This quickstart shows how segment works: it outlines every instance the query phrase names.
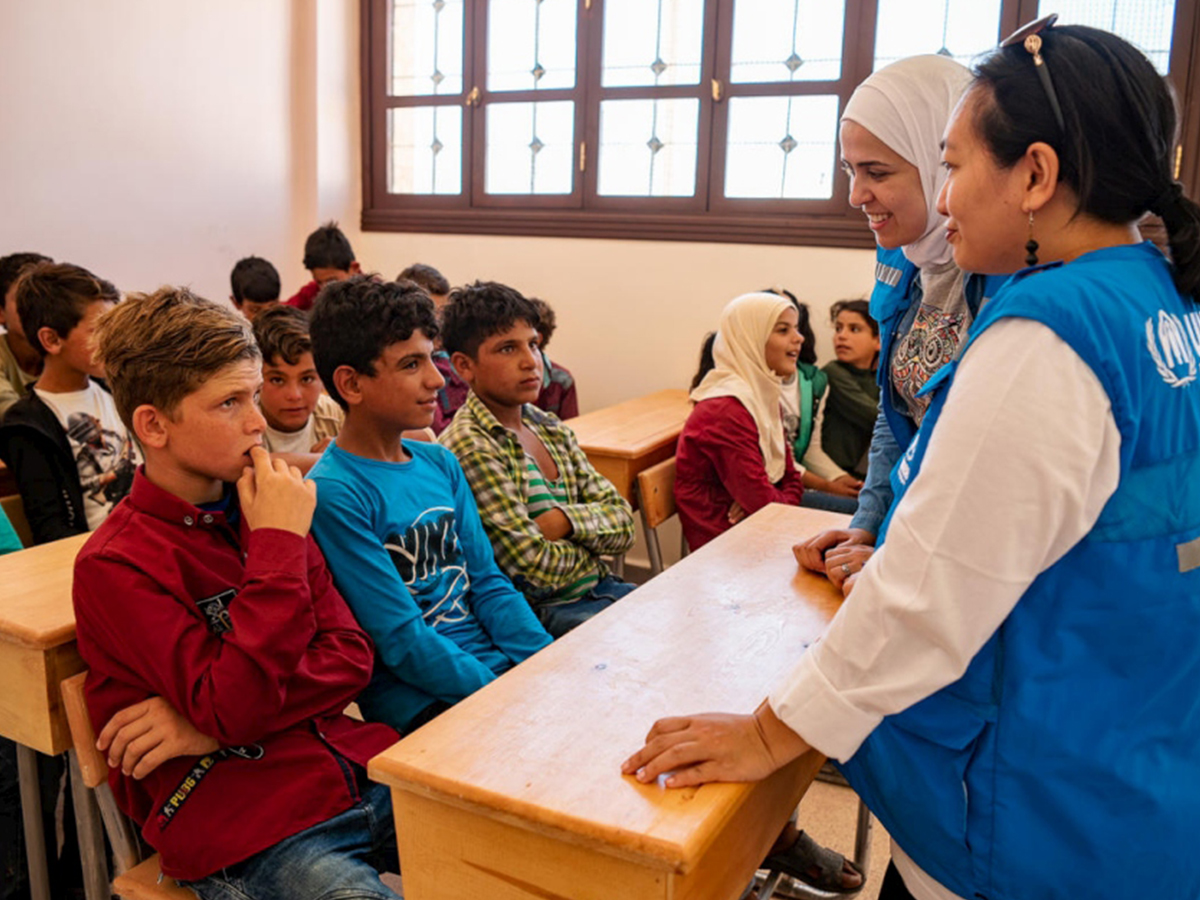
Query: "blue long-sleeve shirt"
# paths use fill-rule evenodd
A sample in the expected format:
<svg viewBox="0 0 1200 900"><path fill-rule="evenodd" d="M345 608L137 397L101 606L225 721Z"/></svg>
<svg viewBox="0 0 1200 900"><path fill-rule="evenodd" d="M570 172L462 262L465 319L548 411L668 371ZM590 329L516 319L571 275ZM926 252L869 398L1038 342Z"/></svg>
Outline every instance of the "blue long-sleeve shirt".
<svg viewBox="0 0 1200 900"><path fill-rule="evenodd" d="M404 442L412 458L401 464L355 456L332 444L308 475L318 485L318 502L312 528L337 585L376 648L376 668L370 684L358 701L364 715L404 731L419 713L434 702L456 703L551 642L526 601L496 565L472 494L456 458L441 445Z"/></svg>

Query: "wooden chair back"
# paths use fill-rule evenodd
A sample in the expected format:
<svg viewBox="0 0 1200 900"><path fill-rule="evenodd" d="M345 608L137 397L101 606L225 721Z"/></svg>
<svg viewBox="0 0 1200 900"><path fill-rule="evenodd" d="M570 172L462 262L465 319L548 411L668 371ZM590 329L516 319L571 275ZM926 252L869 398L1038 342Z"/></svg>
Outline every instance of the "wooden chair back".
<svg viewBox="0 0 1200 900"><path fill-rule="evenodd" d="M107 781L108 766L105 757L95 746L96 738L85 703L84 694L84 684L87 673L83 672L66 679L61 684L61 696L79 765L86 787L93 790Z"/></svg>
<svg viewBox="0 0 1200 900"><path fill-rule="evenodd" d="M33 536L24 511L22 498L18 493L10 496L0 497L0 505L22 543L27 548L33 546Z"/></svg>
<svg viewBox="0 0 1200 900"><path fill-rule="evenodd" d="M636 479L640 513L645 533L652 577L660 573L665 569L657 528L676 513L674 490L676 475L676 465L675 456L640 471Z"/></svg>

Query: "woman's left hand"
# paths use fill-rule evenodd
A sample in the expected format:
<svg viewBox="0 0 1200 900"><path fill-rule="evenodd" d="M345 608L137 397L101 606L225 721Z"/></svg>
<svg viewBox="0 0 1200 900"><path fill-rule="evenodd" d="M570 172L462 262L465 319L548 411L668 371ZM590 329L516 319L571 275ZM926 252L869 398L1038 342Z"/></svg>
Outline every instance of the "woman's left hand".
<svg viewBox="0 0 1200 900"><path fill-rule="evenodd" d="M712 713L660 719L650 730L644 747L624 762L622 774L631 774L644 783L653 782L661 773L670 772L664 784L672 788L692 786L712 782L734 782L755 781L765 777L808 750L807 743L775 716L765 700L753 715Z"/></svg>

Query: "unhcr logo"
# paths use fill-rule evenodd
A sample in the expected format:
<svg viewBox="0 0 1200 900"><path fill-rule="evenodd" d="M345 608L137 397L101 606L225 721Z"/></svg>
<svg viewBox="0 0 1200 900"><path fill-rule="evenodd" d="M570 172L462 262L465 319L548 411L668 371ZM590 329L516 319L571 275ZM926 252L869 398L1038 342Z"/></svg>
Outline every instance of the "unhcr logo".
<svg viewBox="0 0 1200 900"><path fill-rule="evenodd" d="M1147 318L1145 325L1147 348L1161 377L1172 388L1184 387L1195 381L1197 376L1197 355L1200 351L1200 314L1193 312L1185 315L1186 327L1179 317L1160 309L1156 329L1154 317Z"/></svg>

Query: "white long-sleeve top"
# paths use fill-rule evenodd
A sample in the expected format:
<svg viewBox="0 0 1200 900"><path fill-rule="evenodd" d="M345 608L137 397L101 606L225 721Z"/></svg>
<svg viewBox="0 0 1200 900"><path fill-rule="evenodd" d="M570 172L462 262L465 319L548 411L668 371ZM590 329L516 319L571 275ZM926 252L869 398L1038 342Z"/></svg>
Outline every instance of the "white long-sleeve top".
<svg viewBox="0 0 1200 900"><path fill-rule="evenodd" d="M886 715L898 713L958 679L1037 576L1052 565L1089 532L1118 483L1120 437L1106 393L1090 368L1047 326L1027 319L1006 319L990 327L965 356L919 472L894 515L885 542L863 570L852 593L822 637L772 691L768 701L777 716L815 748L834 759L847 760ZM893 845L893 858L917 900L951 900L956 896L930 878Z"/></svg>

